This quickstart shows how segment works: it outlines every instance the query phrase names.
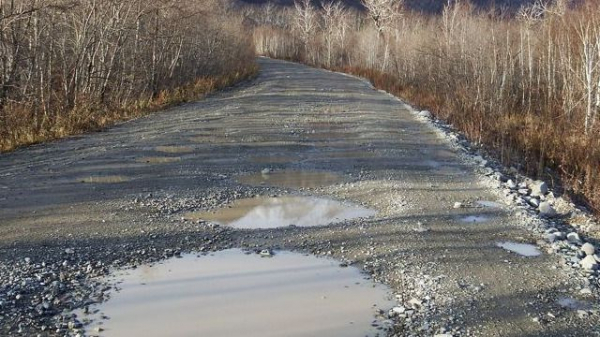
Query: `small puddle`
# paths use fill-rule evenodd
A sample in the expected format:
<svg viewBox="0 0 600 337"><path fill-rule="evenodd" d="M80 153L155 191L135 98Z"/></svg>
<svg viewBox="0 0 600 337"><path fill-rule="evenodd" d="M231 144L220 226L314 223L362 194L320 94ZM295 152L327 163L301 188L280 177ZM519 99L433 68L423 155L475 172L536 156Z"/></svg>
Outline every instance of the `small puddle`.
<svg viewBox="0 0 600 337"><path fill-rule="evenodd" d="M460 219L461 222L468 223L481 223L489 221L491 218L487 216L483 215L468 215L470 216L466 216Z"/></svg>
<svg viewBox="0 0 600 337"><path fill-rule="evenodd" d="M185 214L184 218L190 220L205 220L242 229L274 228L291 226L308 227L321 226L346 220L372 216L376 215L376 211L355 205L347 204L328 199L304 197L280 197L278 198L255 198L243 199L236 201L228 208L219 209L213 212L193 212Z"/></svg>
<svg viewBox="0 0 600 337"><path fill-rule="evenodd" d="M156 151L166 153L191 153L195 150L191 147L189 146L159 146L155 148Z"/></svg>
<svg viewBox="0 0 600 337"><path fill-rule="evenodd" d="M264 185L275 186L287 188L311 188L337 184L343 182L344 178L342 176L328 172L304 171L279 171L266 174L260 172L258 173L242 176L237 179L242 184L259 186Z"/></svg>
<svg viewBox="0 0 600 337"><path fill-rule="evenodd" d="M503 206L501 203L490 201L477 201L476 204L482 207L489 208L503 208Z"/></svg>
<svg viewBox="0 0 600 337"><path fill-rule="evenodd" d="M181 161L181 157L140 157L142 158L137 158L136 161L140 163L159 164L171 163Z"/></svg>
<svg viewBox="0 0 600 337"><path fill-rule="evenodd" d="M557 304L562 307L566 309L575 310L590 310L593 306L589 303L582 301L576 299L571 297L561 297L557 300Z"/></svg>
<svg viewBox="0 0 600 337"><path fill-rule="evenodd" d="M87 177L80 180L83 183L115 183L126 182L130 180L126 177L122 176L90 176L92 177Z"/></svg>
<svg viewBox="0 0 600 337"><path fill-rule="evenodd" d="M522 256L529 257L536 257L541 255L541 253L535 245L530 244L526 244L508 241L504 242L500 242L496 243L496 246L515 253Z"/></svg>
<svg viewBox="0 0 600 337"><path fill-rule="evenodd" d="M256 254L244 254L240 249L231 249L200 257L190 254L151 266L140 266L136 269L119 272L115 278L122 281L119 292L113 293L108 301L90 309L99 309L98 314L90 315L78 314L78 320L88 323L87 332L103 330L92 334L107 337L132 336L206 336L219 337L240 336L253 337L276 336L376 336L382 334L376 328L385 324L374 315L377 309L387 310L395 304L389 298L389 289L365 279L359 270L353 267L343 268L334 260L288 252L276 252L272 258L262 258ZM109 320L101 320L100 315L108 316Z"/></svg>

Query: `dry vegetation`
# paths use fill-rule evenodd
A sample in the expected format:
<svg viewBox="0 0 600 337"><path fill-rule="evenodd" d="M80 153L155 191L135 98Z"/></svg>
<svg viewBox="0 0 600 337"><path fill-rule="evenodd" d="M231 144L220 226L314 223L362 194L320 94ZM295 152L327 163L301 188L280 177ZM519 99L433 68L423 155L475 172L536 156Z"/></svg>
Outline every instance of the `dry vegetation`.
<svg viewBox="0 0 600 337"><path fill-rule="evenodd" d="M160 107L196 98L215 89L230 85L256 72L252 42L243 32L241 17L216 0L0 0L0 151L23 145L99 128L116 121L131 118Z"/></svg>
<svg viewBox="0 0 600 337"><path fill-rule="evenodd" d="M255 21L254 38L258 53L277 58L289 59L352 73L368 78L377 86L430 110L462 131L473 141L493 152L505 163L547 180L564 189L568 194L588 203L597 213L600 209L600 125L597 121L600 108L600 5L590 1L575 8L560 0L550 5L538 5L522 8L516 16L508 18L490 12L478 13L466 2L455 1L438 16L425 16L403 10L398 1L386 0L363 0L368 12L350 10L337 3L316 6L308 0L297 1L295 8L276 8L272 6L247 7L244 14Z"/></svg>

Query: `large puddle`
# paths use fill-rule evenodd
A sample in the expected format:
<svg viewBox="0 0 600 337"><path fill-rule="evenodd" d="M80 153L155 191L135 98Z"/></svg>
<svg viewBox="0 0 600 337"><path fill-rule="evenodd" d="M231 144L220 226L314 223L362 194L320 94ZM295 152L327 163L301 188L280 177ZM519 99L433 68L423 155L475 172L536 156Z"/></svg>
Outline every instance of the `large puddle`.
<svg viewBox="0 0 600 337"><path fill-rule="evenodd" d="M275 172L265 173L259 172L254 174L246 175L239 177L238 180L241 184L260 186L261 185L275 186L287 188L310 188L337 184L343 182L344 178L342 176L329 172L307 171L277 171Z"/></svg>
<svg viewBox="0 0 600 337"><path fill-rule="evenodd" d="M90 321L86 328L92 334L106 337L119 336L204 336L219 337L240 336L251 337L288 336L351 336L355 337L383 335L378 329L383 323L376 318L375 312L378 308L386 311L395 304L389 300L389 289L365 279L357 268L342 268L333 260L287 252L276 252L272 258L262 258L256 254L245 255L241 250L232 249L201 257L186 255L152 266L141 266L134 270L123 272L117 276L117 280L123 279L119 292L112 294L110 300L98 306L98 313L88 316L80 313L79 320ZM108 316L107 320L100 319L101 315Z"/></svg>
<svg viewBox="0 0 600 337"><path fill-rule="evenodd" d="M213 212L191 212L184 215L185 220L205 220L242 229L273 228L290 226L309 227L320 226L351 219L374 216L376 211L359 206L322 198L304 197L295 197L267 198L256 198L242 199L235 202L228 208L219 209Z"/></svg>

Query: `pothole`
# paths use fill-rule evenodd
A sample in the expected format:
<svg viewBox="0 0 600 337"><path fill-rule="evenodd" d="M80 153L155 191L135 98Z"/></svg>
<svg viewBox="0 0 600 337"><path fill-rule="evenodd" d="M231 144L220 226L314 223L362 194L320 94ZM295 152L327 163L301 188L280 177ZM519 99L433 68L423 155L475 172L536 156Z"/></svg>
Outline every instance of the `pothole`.
<svg viewBox="0 0 600 337"><path fill-rule="evenodd" d="M280 197L278 198L256 198L242 199L235 202L228 208L219 209L213 212L191 212L184 215L186 220L205 220L241 229L259 229L285 227L289 226L308 227L320 226L351 219L374 216L376 211L359 206L322 198L302 197Z"/></svg>
<svg viewBox="0 0 600 337"><path fill-rule="evenodd" d="M509 241L504 242L500 242L496 243L496 246L515 253L522 256L529 257L536 257L541 255L541 253L535 245L529 244L520 243Z"/></svg>
<svg viewBox="0 0 600 337"><path fill-rule="evenodd" d="M86 183L117 183L129 181L129 178L128 178L124 176L115 175L113 176L94 176L86 177L80 180L81 182Z"/></svg>
<svg viewBox="0 0 600 337"><path fill-rule="evenodd" d="M166 153L190 153L194 151L193 147L187 146L159 146L155 148L156 151Z"/></svg>
<svg viewBox="0 0 600 337"><path fill-rule="evenodd" d="M334 260L288 252L278 252L271 258L262 258L256 254L244 254L241 250L232 249L200 257L186 255L151 266L145 265L117 274L120 291L113 294L109 300L90 310L98 313L91 315L78 314L79 319L85 321L88 332L104 337L119 336L244 336L248 337L283 336L377 336L384 322L375 316L376 309L387 310L395 304L389 298L389 289L365 279L359 270L353 267L342 268ZM109 319L102 320L102 315Z"/></svg>
<svg viewBox="0 0 600 337"><path fill-rule="evenodd" d="M254 174L240 176L237 180L242 184L258 186L263 185L275 186L287 188L311 188L337 184L342 182L345 180L342 176L329 172L305 171L295 171L287 170L283 171L264 173L259 172Z"/></svg>
<svg viewBox="0 0 600 337"><path fill-rule="evenodd" d="M136 161L140 163L159 164L171 163L181 161L181 157L141 157L136 159Z"/></svg>

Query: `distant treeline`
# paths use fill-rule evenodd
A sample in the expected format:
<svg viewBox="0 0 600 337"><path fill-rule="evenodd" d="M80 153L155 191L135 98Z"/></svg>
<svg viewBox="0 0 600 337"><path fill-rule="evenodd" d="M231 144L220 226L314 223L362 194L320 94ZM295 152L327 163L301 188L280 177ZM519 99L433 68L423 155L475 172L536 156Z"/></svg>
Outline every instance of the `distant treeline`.
<svg viewBox="0 0 600 337"><path fill-rule="evenodd" d="M316 5L305 0L297 2L294 7L250 6L243 9L248 21L254 23L254 40L258 53L278 58L300 61L317 66L349 72L368 78L376 85L434 113L466 134L472 141L485 147L505 163L564 188L568 194L585 201L598 212L600 208L600 72L600 3L593 1L573 7L570 1L553 1L551 5L538 4L521 8L511 17L480 11L471 3L456 1L445 7L440 15L425 15L409 11L397 0L363 0L366 10L353 10L338 2Z"/></svg>
<svg viewBox="0 0 600 337"><path fill-rule="evenodd" d="M59 137L103 126L117 120L134 116L151 108L196 97L213 89L233 82L253 71L253 45L241 27L242 19L217 0L0 0L0 150L8 150L20 145Z"/></svg>

